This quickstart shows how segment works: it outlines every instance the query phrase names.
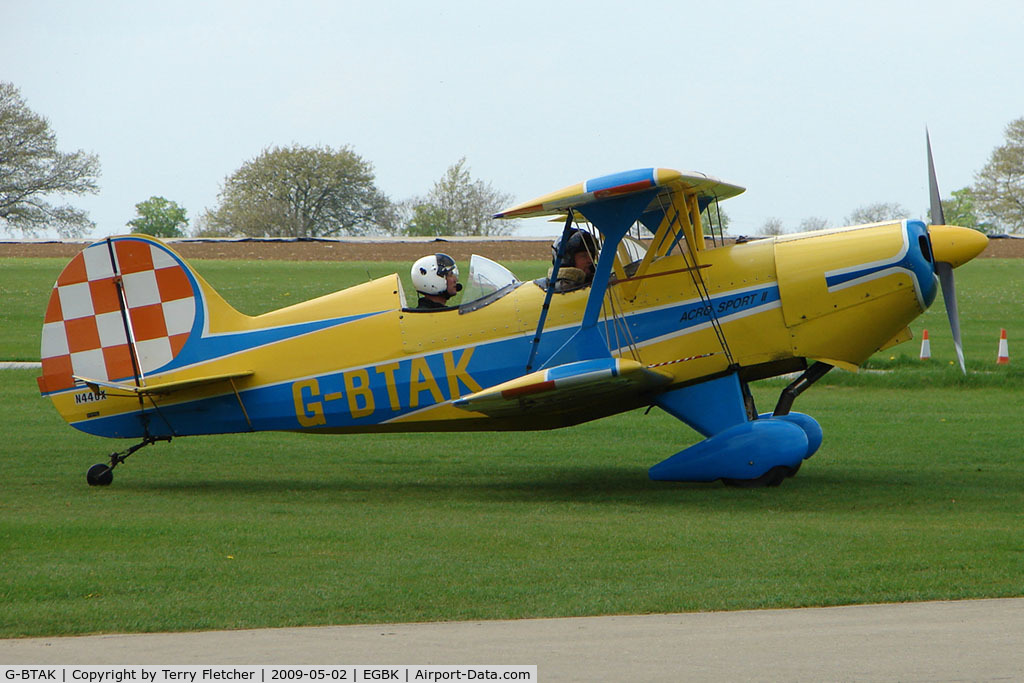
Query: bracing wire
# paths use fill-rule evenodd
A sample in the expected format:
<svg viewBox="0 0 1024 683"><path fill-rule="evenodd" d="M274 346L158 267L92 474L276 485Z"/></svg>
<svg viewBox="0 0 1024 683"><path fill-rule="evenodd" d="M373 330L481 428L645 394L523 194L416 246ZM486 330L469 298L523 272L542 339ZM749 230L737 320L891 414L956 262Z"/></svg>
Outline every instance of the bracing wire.
<svg viewBox="0 0 1024 683"><path fill-rule="evenodd" d="M610 288L605 302L606 308L605 316L606 328L606 334L610 340L612 336L607 330L609 316L608 311L610 311L611 327L614 337L614 349L626 348L631 358L637 362L641 362L638 348L635 339L630 331L624 308L616 288Z"/></svg>
<svg viewBox="0 0 1024 683"><path fill-rule="evenodd" d="M684 249L680 239L676 243L684 260L695 288L702 303L707 307L711 324L720 346L724 353L730 366L736 364L724 331L711 303L710 294L694 254L688 253L689 249ZM668 207L664 207L664 200L662 200L662 207L667 213Z"/></svg>
<svg viewBox="0 0 1024 683"><path fill-rule="evenodd" d="M611 343L614 338L614 349L627 348L632 359L640 363L639 351L626 319L624 306L619 296L618 288L609 285L603 305L603 311L605 323L606 337ZM615 258L614 253L608 257Z"/></svg>

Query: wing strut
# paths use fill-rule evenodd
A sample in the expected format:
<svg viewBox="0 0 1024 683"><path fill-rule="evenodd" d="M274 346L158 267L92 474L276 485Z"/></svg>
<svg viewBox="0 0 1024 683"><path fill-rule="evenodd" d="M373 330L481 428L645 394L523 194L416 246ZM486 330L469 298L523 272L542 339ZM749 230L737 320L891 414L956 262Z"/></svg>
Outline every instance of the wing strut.
<svg viewBox="0 0 1024 683"><path fill-rule="evenodd" d="M531 373L538 349L542 331L545 323L561 263L571 231L574 218L574 213L571 207L568 211L551 274L548 279L544 300L538 323L538 327L532 342L531 349L526 366L526 372Z"/></svg>

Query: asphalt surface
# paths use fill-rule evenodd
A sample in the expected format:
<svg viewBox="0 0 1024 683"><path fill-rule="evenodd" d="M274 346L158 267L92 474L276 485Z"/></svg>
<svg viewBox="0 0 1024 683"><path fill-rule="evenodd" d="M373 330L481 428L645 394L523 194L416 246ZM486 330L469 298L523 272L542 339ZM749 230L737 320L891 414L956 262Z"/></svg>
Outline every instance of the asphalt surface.
<svg viewBox="0 0 1024 683"><path fill-rule="evenodd" d="M989 600L732 612L480 622L346 626L142 635L111 635L0 640L0 664L392 664L537 664L540 681L969 681L1024 680L1024 599Z"/></svg>

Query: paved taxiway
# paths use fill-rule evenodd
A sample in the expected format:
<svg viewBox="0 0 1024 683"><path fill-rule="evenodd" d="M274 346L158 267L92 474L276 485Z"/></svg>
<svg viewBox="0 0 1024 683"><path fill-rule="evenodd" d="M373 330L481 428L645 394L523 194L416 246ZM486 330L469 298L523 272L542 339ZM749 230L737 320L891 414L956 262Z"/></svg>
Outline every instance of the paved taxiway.
<svg viewBox="0 0 1024 683"><path fill-rule="evenodd" d="M986 600L733 612L425 624L369 625L144 635L111 635L0 640L0 664L537 664L540 681L781 680L792 681L863 680L940 681L1024 680L1024 599Z"/></svg>

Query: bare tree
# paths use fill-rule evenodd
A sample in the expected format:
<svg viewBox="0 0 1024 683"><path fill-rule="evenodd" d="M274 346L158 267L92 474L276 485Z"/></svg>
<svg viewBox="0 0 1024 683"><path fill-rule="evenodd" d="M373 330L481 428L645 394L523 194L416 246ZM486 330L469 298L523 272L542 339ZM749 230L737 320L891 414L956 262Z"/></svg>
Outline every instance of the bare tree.
<svg viewBox="0 0 1024 683"><path fill-rule="evenodd" d="M55 135L47 119L30 110L22 98L18 89L10 83L0 81L0 224L6 232L32 236L51 228L63 237L75 237L91 231L95 226L85 212L67 205L52 206L46 199L49 195L89 194L98 192L97 178L101 172L97 156L80 151L66 153L58 151Z"/></svg>
<svg viewBox="0 0 1024 683"><path fill-rule="evenodd" d="M882 222L886 221L903 219L909 217L909 212L898 203L878 202L862 206L854 210L846 220L848 224L853 225Z"/></svg>
<svg viewBox="0 0 1024 683"><path fill-rule="evenodd" d="M826 229L829 227L829 221L824 218L813 216L802 220L798 228L798 232L807 232L818 231Z"/></svg>
<svg viewBox="0 0 1024 683"><path fill-rule="evenodd" d="M772 217L765 220L759 231L760 234L770 236L777 236L783 234L785 230L781 219Z"/></svg>

